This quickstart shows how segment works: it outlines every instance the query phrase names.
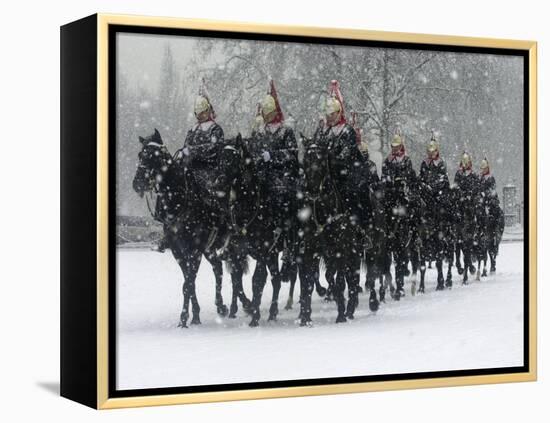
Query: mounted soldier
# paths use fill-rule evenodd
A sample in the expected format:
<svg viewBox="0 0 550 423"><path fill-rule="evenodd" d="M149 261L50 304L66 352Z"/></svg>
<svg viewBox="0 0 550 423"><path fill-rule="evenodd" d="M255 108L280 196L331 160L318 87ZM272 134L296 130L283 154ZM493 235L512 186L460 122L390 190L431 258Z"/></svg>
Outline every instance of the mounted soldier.
<svg viewBox="0 0 550 423"><path fill-rule="evenodd" d="M458 226L459 230L456 248L456 261L459 274L463 274L463 284L467 284L468 280L468 272L473 275L476 270L473 261L474 246L478 231L479 209L480 209L479 198L479 190L480 186L478 176L473 172L471 156L465 151L461 158L459 168L455 175L454 182L457 191L456 195L458 202L457 209L459 224ZM462 250L464 254L464 269L460 263L460 251Z"/></svg>
<svg viewBox="0 0 550 423"><path fill-rule="evenodd" d="M196 122L187 134L182 148L176 152L174 157L185 169L188 176L194 179L198 187L202 190L199 194L208 206L205 212L209 214L214 224L214 229L211 234L211 242L226 229L225 225L228 211L229 192L226 188L225 175L218 173L220 153L225 146L224 132L220 125L215 121L216 115L203 78L200 84L198 93L194 103L194 113Z"/></svg>
<svg viewBox="0 0 550 423"><path fill-rule="evenodd" d="M485 158L481 161L479 178L480 184L479 188L480 196L480 201L482 205L482 221L483 249L480 255L480 261L484 260L484 268L481 276L487 276L486 268L487 254L489 255L491 264L490 271L493 274L496 270L496 257L498 254L498 250L504 229L504 214L500 204L497 192L495 179L491 172L488 160Z"/></svg>
<svg viewBox="0 0 550 423"><path fill-rule="evenodd" d="M421 263L421 272L425 272L425 262L435 260L438 275L436 290L443 290L445 286L442 268L447 249L446 241L450 241L452 228L450 225L448 200L450 187L446 164L440 154L439 144L433 133L427 147L427 157L422 161L419 174L419 196L424 205L421 220L422 234ZM446 282L447 287L452 287L452 282L451 266L450 264ZM424 291L423 273L420 290Z"/></svg>
<svg viewBox="0 0 550 423"><path fill-rule="evenodd" d="M384 200L386 220L387 242L390 253L394 253L396 289L393 299L398 300L404 295L404 279L407 269L408 255L407 251L413 235L413 210L416 191L417 178L410 159L406 152L403 138L400 134L396 134L391 141L391 151L385 160L382 167L382 183L384 187Z"/></svg>
<svg viewBox="0 0 550 423"><path fill-rule="evenodd" d="M272 249L282 239L284 245L283 250L283 267L281 271L284 281L288 280L288 276L284 270L295 259L296 237L296 206L295 201L297 180L299 171L297 143L293 129L286 125L282 109L278 97L273 80L270 79L268 92L259 105L254 127L249 147L256 163L261 186L262 197L266 199L267 213L273 220L275 229L273 238Z"/></svg>
<svg viewBox="0 0 550 423"><path fill-rule="evenodd" d="M336 185L339 195L339 200L344 211L350 215L354 224L359 224L362 214L360 208L360 189L357 183L361 175L361 166L364 161L358 147L357 133L354 127L348 123L345 115L344 102L338 80L332 80L329 90L329 95L325 104L325 117L323 125L319 125L313 140L328 150L329 163L330 171Z"/></svg>

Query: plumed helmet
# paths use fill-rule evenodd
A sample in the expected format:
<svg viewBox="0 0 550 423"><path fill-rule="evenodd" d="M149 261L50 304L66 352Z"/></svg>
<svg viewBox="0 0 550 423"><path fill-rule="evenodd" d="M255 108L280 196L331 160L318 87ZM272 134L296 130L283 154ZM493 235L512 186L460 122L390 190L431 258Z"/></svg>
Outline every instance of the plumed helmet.
<svg viewBox="0 0 550 423"><path fill-rule="evenodd" d="M276 102L273 96L269 94L267 94L264 98L261 103L261 109L264 116L265 116L277 110Z"/></svg>
<svg viewBox="0 0 550 423"><path fill-rule="evenodd" d="M194 107L194 112L196 116L208 112L208 119L213 120L215 119L216 115L210 99L206 85L205 79L201 78L199 86L198 96L196 97Z"/></svg>
<svg viewBox="0 0 550 423"><path fill-rule="evenodd" d="M439 144L432 130L432 136L427 146L427 152L431 154L431 153L438 152L439 150Z"/></svg>
<svg viewBox="0 0 550 423"><path fill-rule="evenodd" d="M489 163L487 159L488 158L484 158L481 162L480 167L481 170L485 170L489 168Z"/></svg>
<svg viewBox="0 0 550 423"><path fill-rule="evenodd" d="M472 162L471 156L466 152L465 151L461 157L460 166L465 169L471 168Z"/></svg>
<svg viewBox="0 0 550 423"><path fill-rule="evenodd" d="M340 112L342 109L341 104L336 97L327 97L325 105L325 115L329 115L336 112Z"/></svg>
<svg viewBox="0 0 550 423"><path fill-rule="evenodd" d="M403 138L400 134L395 134L391 142L391 147L399 147L404 145Z"/></svg>
<svg viewBox="0 0 550 423"><path fill-rule="evenodd" d="M211 106L207 98L201 95L198 95L195 100L194 107L194 113L197 115L210 110Z"/></svg>

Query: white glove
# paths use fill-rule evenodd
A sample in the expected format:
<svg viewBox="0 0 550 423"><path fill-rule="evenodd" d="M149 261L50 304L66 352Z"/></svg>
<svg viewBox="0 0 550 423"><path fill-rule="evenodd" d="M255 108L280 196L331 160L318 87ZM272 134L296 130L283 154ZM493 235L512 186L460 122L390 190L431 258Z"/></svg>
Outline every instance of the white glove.
<svg viewBox="0 0 550 423"><path fill-rule="evenodd" d="M186 148L183 148L182 153L186 156L187 156L191 153L190 152L188 147L184 147Z"/></svg>
<svg viewBox="0 0 550 423"><path fill-rule="evenodd" d="M271 157L269 152L267 151L263 151L262 153L262 157L264 161L265 162L266 162L270 161Z"/></svg>

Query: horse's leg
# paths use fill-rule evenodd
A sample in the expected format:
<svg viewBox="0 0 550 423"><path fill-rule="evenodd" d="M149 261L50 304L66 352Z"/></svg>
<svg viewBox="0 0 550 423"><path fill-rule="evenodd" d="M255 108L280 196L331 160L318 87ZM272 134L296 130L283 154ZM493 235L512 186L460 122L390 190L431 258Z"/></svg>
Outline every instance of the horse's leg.
<svg viewBox="0 0 550 423"><path fill-rule="evenodd" d="M223 268L222 261L213 254L204 255L210 263L215 277L215 285L216 289L215 298L215 304L217 312L220 316L224 317L228 314L228 310L227 306L223 302L222 290Z"/></svg>
<svg viewBox="0 0 550 423"><path fill-rule="evenodd" d="M320 281L319 262L320 260L317 258L311 258L312 262L313 266L311 267L314 271L313 275L315 276L313 282L315 286L315 289L318 295L323 298L328 294L328 289L323 286L322 285ZM314 269L313 265L314 266L316 266Z"/></svg>
<svg viewBox="0 0 550 423"><path fill-rule="evenodd" d="M463 244L464 248L463 250L464 258L463 281L463 285L467 285L468 283L468 279L469 269L471 262L471 253L470 246L465 243Z"/></svg>
<svg viewBox="0 0 550 423"><path fill-rule="evenodd" d="M410 253L410 259L412 266L412 274L410 279L411 285L411 295L415 296L416 292L417 274L420 266L421 272L421 287L423 284L422 279L422 270L423 258L420 253L418 249L413 248Z"/></svg>
<svg viewBox="0 0 550 423"><path fill-rule="evenodd" d="M462 241L458 240L455 244L456 264L458 274L462 276L464 269L461 262L461 250L463 246L463 245Z"/></svg>
<svg viewBox="0 0 550 423"><path fill-rule="evenodd" d="M230 319L236 318L236 314L238 310L238 293L234 286L234 284L232 284L232 298L229 313L228 318L232 318ZM232 276L232 282L233 280L233 274Z"/></svg>
<svg viewBox="0 0 550 423"><path fill-rule="evenodd" d="M328 282L328 286L327 293L325 297L325 301L329 302L334 300L335 286L335 273L336 273L335 269L330 268L329 264L326 260L325 264L326 264L325 278Z"/></svg>
<svg viewBox="0 0 550 423"><path fill-rule="evenodd" d="M250 323L250 327L255 327L259 325L259 321L261 316L260 312L261 302L263 292L267 279L267 270L265 262L257 260L254 272L252 278L252 288L253 292L252 301L252 319Z"/></svg>
<svg viewBox="0 0 550 423"><path fill-rule="evenodd" d="M425 284L426 264L425 249L422 249L422 250L419 255L420 257L419 263L420 271L420 281L418 291L420 293L424 293L425 291ZM414 292L411 292L413 294L414 296ZM411 290L412 291L412 287Z"/></svg>
<svg viewBox="0 0 550 423"><path fill-rule="evenodd" d="M201 324L200 317L200 308L197 297L196 292L196 278L199 268L202 256L201 252L193 255L190 268L191 272L190 287L191 293L190 297L191 301L193 317L190 324Z"/></svg>
<svg viewBox="0 0 550 423"><path fill-rule="evenodd" d="M298 266L300 281L300 312L299 316L300 322L300 326L310 326L312 322L311 315L312 310L311 305L313 288L315 279L318 279L319 271L319 264L318 260L313 258L311 254L303 257L303 261Z"/></svg>
<svg viewBox="0 0 550 423"><path fill-rule="evenodd" d="M496 259L498 248L497 240L493 239L489 250L490 266L490 273L492 274L496 272Z"/></svg>
<svg viewBox="0 0 550 423"><path fill-rule="evenodd" d="M171 250L174 257L179 265L181 269L183 274L184 280L182 287L183 302L182 309L180 316L180 320L177 327L187 328L187 321L189 317L189 304L190 300L189 283L190 275L189 264L190 260L183 252L184 250L178 247L176 242L174 245L171 245Z"/></svg>
<svg viewBox="0 0 550 423"><path fill-rule="evenodd" d="M345 277L341 269L336 272L336 276L334 286L334 298L336 302L337 306L337 313L336 323L342 323L347 321L345 314L345 302L344 293L346 281L345 283Z"/></svg>
<svg viewBox="0 0 550 423"><path fill-rule="evenodd" d="M348 286L348 300L346 312L346 317L350 319L354 319L354 313L357 307L359 302L358 298L360 282L360 267L361 265L359 257L353 256L346 259L345 274L345 278L347 282Z"/></svg>
<svg viewBox="0 0 550 423"><path fill-rule="evenodd" d="M269 312L269 316L268 320L272 321L276 320L278 313L278 299L281 286L281 276L279 271L278 262L278 254L271 254L268 260L267 265L271 275L271 279L273 290L272 299Z"/></svg>
<svg viewBox="0 0 550 423"><path fill-rule="evenodd" d="M287 302L285 306L285 310L291 310L293 305L293 300L294 290L297 279L297 273L295 272L291 272L290 277L290 285L289 294Z"/></svg>
<svg viewBox="0 0 550 423"><path fill-rule="evenodd" d="M450 244L446 244L445 249L446 254L448 263L448 266L446 280L445 285L447 288L451 288L453 283L452 278L452 274L453 258L454 254L452 252L453 244L449 245Z"/></svg>
<svg viewBox="0 0 550 423"><path fill-rule="evenodd" d="M394 294L394 300L399 301L404 294L404 284L405 270L407 266L407 256L404 248L399 248L396 252L395 257L396 261L395 266L395 274L396 288Z"/></svg>
<svg viewBox="0 0 550 423"><path fill-rule="evenodd" d="M252 302L245 296L242 280L244 272L243 267L241 261L242 259L238 257L231 257L229 264L231 271L232 286L233 290L232 301L229 318L234 318L236 313L238 309L237 303L237 299L240 300L244 311L248 314L252 313L253 309Z"/></svg>
<svg viewBox="0 0 550 423"><path fill-rule="evenodd" d="M379 309L379 303L375 287L375 282L378 271L376 263L376 257L374 253L367 256L367 268L365 288L369 293L369 309L374 312Z"/></svg>

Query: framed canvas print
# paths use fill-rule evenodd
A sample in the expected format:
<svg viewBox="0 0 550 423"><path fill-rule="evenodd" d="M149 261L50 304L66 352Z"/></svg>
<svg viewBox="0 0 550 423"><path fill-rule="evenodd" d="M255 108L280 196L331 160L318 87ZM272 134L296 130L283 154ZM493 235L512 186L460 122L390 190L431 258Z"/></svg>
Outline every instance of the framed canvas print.
<svg viewBox="0 0 550 423"><path fill-rule="evenodd" d="M98 14L61 27L61 395L95 408L108 408L536 380L536 42L337 29L262 25Z"/></svg>

